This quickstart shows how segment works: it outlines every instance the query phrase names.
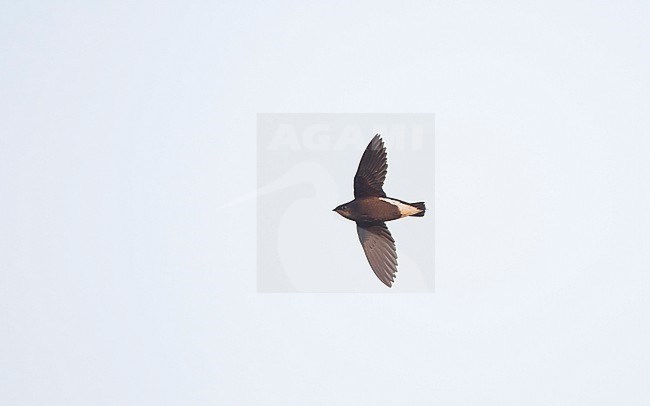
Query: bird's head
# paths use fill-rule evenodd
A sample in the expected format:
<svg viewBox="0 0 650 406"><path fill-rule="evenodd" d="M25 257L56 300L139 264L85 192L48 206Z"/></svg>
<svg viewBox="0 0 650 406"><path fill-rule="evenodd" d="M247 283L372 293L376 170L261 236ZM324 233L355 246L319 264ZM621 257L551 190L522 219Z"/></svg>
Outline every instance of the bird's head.
<svg viewBox="0 0 650 406"><path fill-rule="evenodd" d="M333 209L333 211L337 212L337 213L346 218L350 218L350 209L347 204L342 204Z"/></svg>

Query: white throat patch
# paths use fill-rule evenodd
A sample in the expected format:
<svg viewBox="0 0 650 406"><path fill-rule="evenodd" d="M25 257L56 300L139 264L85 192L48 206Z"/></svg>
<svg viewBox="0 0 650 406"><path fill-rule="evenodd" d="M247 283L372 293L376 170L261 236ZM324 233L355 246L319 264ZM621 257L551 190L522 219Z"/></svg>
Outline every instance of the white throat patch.
<svg viewBox="0 0 650 406"><path fill-rule="evenodd" d="M414 214L420 213L422 210L416 208L410 205L394 200L387 198L382 198L378 198L383 201L393 205L397 207L402 217L410 216Z"/></svg>

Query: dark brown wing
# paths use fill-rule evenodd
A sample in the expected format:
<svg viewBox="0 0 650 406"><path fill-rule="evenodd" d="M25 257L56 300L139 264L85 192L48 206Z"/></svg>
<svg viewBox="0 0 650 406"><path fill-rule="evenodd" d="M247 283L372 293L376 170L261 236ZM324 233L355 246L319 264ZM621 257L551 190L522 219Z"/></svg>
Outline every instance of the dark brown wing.
<svg viewBox="0 0 650 406"><path fill-rule="evenodd" d="M386 286L391 287L397 271L397 258L395 242L391 234L384 223L369 225L357 223L357 230L359 238L369 263L372 269L376 275Z"/></svg>
<svg viewBox="0 0 650 406"><path fill-rule="evenodd" d="M354 194L355 198L368 197L387 197L382 188L387 172L387 162L385 146L379 134L376 134L367 147L362 157L356 174L354 180Z"/></svg>

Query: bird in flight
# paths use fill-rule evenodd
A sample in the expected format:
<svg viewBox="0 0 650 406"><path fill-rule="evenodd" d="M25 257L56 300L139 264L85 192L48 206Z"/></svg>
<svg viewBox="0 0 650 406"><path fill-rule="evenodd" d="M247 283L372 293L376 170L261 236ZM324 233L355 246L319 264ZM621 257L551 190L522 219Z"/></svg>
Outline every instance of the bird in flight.
<svg viewBox="0 0 650 406"><path fill-rule="evenodd" d="M390 288L394 281L397 270L397 256L395 242L385 222L409 216L423 217L426 209L424 202L410 203L394 198L387 197L383 189L383 185L387 172L387 160L386 149L380 135L376 134L371 140L362 156L357 172L354 178L354 200L340 205L332 210L346 218L356 222L358 236L369 263L372 269L381 282Z"/></svg>

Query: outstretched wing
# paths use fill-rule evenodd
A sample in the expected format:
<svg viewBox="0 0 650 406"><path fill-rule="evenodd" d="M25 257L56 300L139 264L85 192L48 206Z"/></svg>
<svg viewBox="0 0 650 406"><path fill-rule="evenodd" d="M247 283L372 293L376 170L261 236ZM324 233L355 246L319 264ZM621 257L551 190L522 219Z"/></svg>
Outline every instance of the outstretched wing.
<svg viewBox="0 0 650 406"><path fill-rule="evenodd" d="M357 229L358 235L366 256L371 267L376 275L386 286L391 287L397 271L397 258L395 242L391 234L384 223L369 225L365 225L357 223Z"/></svg>
<svg viewBox="0 0 650 406"><path fill-rule="evenodd" d="M387 163L386 150L383 142L378 133L373 138L367 147L362 157L356 174L354 180L354 194L355 198L368 197L387 197L382 188L387 172Z"/></svg>

